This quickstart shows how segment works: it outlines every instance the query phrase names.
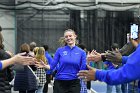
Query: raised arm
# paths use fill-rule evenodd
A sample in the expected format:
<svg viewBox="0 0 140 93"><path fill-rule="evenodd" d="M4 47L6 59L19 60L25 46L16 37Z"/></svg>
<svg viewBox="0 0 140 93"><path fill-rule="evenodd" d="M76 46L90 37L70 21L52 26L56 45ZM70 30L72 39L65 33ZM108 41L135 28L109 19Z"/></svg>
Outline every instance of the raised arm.
<svg viewBox="0 0 140 93"><path fill-rule="evenodd" d="M36 60L34 58L30 57L22 56L23 55L26 53L21 53L19 54L18 54L14 56L11 58L4 60L0 61L0 68L1 70L5 68L10 65L15 64L29 65L30 65L34 64Z"/></svg>
<svg viewBox="0 0 140 93"><path fill-rule="evenodd" d="M140 68L140 44L136 51L127 58L127 61L125 65L118 69L114 70L107 70L109 71L94 69L93 67L92 70L89 66L89 70L83 70L78 73L79 78L84 78L85 76L87 80L97 80L105 82L109 84L114 85L120 84L133 81L134 80L136 80L140 78L140 72L139 74Z"/></svg>

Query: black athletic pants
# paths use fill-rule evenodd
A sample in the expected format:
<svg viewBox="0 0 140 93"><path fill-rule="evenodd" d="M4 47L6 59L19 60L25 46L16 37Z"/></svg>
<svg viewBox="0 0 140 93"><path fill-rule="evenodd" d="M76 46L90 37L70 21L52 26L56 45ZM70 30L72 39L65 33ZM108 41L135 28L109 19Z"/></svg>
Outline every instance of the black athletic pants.
<svg viewBox="0 0 140 93"><path fill-rule="evenodd" d="M24 90L26 91L21 91L20 89L19 93L35 93L36 90L32 90L28 91Z"/></svg>
<svg viewBox="0 0 140 93"><path fill-rule="evenodd" d="M52 78L50 77L53 75L49 74L46 74L46 83L44 84L43 93L48 93L48 85L51 81Z"/></svg>
<svg viewBox="0 0 140 93"><path fill-rule="evenodd" d="M72 80L55 80L54 82L53 93L80 93L81 88L80 81L79 79L76 79Z"/></svg>

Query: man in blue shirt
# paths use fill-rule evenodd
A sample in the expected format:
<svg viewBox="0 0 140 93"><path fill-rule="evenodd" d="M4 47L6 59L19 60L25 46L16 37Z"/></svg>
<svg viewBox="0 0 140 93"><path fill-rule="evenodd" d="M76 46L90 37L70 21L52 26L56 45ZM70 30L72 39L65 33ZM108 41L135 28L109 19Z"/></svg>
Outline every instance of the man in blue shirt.
<svg viewBox="0 0 140 93"><path fill-rule="evenodd" d="M139 74L140 68L140 43L139 45L140 41L140 32L138 35L139 38L137 40L133 40L134 44L138 46L137 47L135 51L129 56L127 57L123 56L122 59L122 63L126 63L125 65L120 68L116 70L110 70L108 71L95 69L90 67L91 66L88 66L89 70L85 70L79 71L78 75L80 79L81 78L86 78L88 80L97 80L106 82L107 84L114 85L130 82L134 80L139 80L140 78L140 72ZM100 54L96 52L97 53L94 53L94 59L95 57L96 55L96 60L99 59L101 59L101 55ZM89 57L92 57L92 58L90 58L91 61L93 59L93 56L93 55L89 55ZM97 57L98 55L98 59Z"/></svg>

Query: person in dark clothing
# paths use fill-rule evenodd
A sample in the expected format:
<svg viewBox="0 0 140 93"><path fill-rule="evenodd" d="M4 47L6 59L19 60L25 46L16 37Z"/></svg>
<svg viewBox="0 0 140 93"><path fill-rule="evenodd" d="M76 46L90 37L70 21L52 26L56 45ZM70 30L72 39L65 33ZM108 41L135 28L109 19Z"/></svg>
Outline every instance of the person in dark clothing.
<svg viewBox="0 0 140 93"><path fill-rule="evenodd" d="M0 71L0 93L11 93L11 85L9 83L13 78L13 74L11 68L11 66L8 66L8 67ZM1 33L2 29L0 25L0 60L4 60L10 58L11 57L10 54L7 53L4 49L3 41L3 37Z"/></svg>
<svg viewBox="0 0 140 93"><path fill-rule="evenodd" d="M0 72L0 93L11 93L11 87L9 83L12 79L13 75L12 77L12 73L11 66L10 66L6 68L1 71ZM2 60L7 59L11 57L8 53L4 52L6 51L2 49L0 49L0 60Z"/></svg>
<svg viewBox="0 0 140 93"><path fill-rule="evenodd" d="M20 67L21 69L16 71L16 74L14 84L14 89L15 91L19 91L19 93L35 93L35 92L37 88L37 83L36 78L28 66L24 66L20 65ZM30 48L28 44L24 43L25 44L22 44L20 48L20 52L26 52L26 55L23 56L30 56L28 54L30 50ZM32 65L29 66L33 69L31 70L35 70L35 67Z"/></svg>

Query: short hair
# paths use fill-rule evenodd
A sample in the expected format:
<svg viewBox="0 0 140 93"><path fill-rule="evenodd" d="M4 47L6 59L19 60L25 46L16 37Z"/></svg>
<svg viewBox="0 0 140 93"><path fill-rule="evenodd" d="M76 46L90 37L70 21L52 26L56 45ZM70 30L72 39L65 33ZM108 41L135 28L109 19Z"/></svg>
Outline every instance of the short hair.
<svg viewBox="0 0 140 93"><path fill-rule="evenodd" d="M46 52L47 51L48 51L49 48L48 45L43 45L43 46Z"/></svg>
<svg viewBox="0 0 140 93"><path fill-rule="evenodd" d="M35 42L31 42L30 45L30 51L34 51L32 50L36 47L36 43Z"/></svg>
<svg viewBox="0 0 140 93"><path fill-rule="evenodd" d="M26 43L25 43L21 45L20 48L20 52L24 52L29 53L30 49L30 46Z"/></svg>
<svg viewBox="0 0 140 93"><path fill-rule="evenodd" d="M119 46L117 43L113 43L111 46L111 48L115 50L115 49L120 47Z"/></svg>
<svg viewBox="0 0 140 93"><path fill-rule="evenodd" d="M86 50L86 46L83 44L78 44L78 48L79 47L84 50L85 48Z"/></svg>

